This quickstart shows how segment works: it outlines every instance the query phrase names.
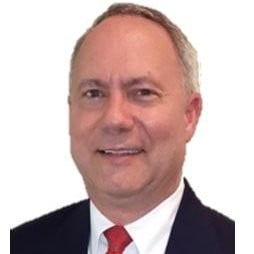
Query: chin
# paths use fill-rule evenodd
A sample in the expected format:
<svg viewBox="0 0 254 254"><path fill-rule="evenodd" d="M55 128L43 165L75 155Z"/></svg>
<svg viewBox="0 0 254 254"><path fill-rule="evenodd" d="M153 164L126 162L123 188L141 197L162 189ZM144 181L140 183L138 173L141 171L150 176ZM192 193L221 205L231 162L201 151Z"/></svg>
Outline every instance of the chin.
<svg viewBox="0 0 254 254"><path fill-rule="evenodd" d="M116 185L112 183L112 185L106 187L104 192L113 197L120 198L127 198L133 196L138 194L136 193L140 193L140 189L136 186L123 184L118 184Z"/></svg>

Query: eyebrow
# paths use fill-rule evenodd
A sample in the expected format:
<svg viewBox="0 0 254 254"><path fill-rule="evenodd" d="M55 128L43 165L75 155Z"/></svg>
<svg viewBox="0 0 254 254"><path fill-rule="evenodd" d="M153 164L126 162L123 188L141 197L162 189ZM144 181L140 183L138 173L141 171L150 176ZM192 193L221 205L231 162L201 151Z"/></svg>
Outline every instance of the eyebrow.
<svg viewBox="0 0 254 254"><path fill-rule="evenodd" d="M160 86L159 82L158 82L152 78L147 76L139 76L141 77L136 77L128 79L124 84L128 86L128 87L130 86L134 86L139 84L146 83L152 84L157 86L160 87Z"/></svg>
<svg viewBox="0 0 254 254"><path fill-rule="evenodd" d="M94 78L89 78L91 79L85 79L81 80L81 81L78 85L78 90L79 90L84 86L89 86L87 87L93 86L100 87L104 87L106 86L105 82L102 81L102 80Z"/></svg>
<svg viewBox="0 0 254 254"><path fill-rule="evenodd" d="M137 77L129 78L121 82L123 85L124 86L130 87L144 83L148 83L160 87L160 86L159 82L158 82L151 77L145 76L139 76L141 77ZM87 79L83 79L78 85L78 89L80 89L84 86L91 86L104 87L109 86L110 83L96 78L89 78Z"/></svg>

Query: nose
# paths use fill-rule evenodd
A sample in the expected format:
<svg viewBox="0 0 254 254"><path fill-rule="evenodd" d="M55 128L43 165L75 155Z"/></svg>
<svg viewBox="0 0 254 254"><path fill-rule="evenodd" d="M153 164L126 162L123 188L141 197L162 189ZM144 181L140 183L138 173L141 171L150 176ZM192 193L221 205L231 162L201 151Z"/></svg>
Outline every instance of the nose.
<svg viewBox="0 0 254 254"><path fill-rule="evenodd" d="M112 134L119 134L123 133L128 132L133 128L134 124L134 120L133 115L132 108L130 104L125 96L119 92L112 95L110 97L107 104L103 110L102 123L102 128L104 132Z"/></svg>

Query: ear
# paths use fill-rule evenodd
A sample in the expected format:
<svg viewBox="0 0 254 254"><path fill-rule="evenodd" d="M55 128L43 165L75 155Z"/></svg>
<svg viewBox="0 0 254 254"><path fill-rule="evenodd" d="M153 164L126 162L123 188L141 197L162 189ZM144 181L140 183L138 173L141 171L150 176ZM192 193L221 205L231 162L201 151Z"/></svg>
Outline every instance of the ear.
<svg viewBox="0 0 254 254"><path fill-rule="evenodd" d="M67 100L69 101L67 101L69 106L71 106L71 96L69 94Z"/></svg>
<svg viewBox="0 0 254 254"><path fill-rule="evenodd" d="M194 92L192 94L188 95L187 104L186 103L185 119L186 123L185 128L185 138L186 142L190 141L195 131L201 112L202 108L202 99L200 93Z"/></svg>

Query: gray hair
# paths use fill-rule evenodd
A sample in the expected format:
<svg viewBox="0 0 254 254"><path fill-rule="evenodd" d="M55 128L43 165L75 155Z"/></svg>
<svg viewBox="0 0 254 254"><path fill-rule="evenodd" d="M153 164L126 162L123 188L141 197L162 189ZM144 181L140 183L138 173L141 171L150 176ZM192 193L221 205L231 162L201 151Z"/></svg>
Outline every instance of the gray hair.
<svg viewBox="0 0 254 254"><path fill-rule="evenodd" d="M171 38L183 69L184 81L184 85L188 92L199 92L199 68L197 56L197 52L196 51L180 28L168 19L165 15L158 11L154 9L139 5L130 3L118 3L112 5L94 21L93 25L79 38L74 48L71 59L70 76L70 84L72 79L72 74L76 57L83 42L90 31L108 17L120 15L127 15L140 16L150 20L158 24L166 30Z"/></svg>

